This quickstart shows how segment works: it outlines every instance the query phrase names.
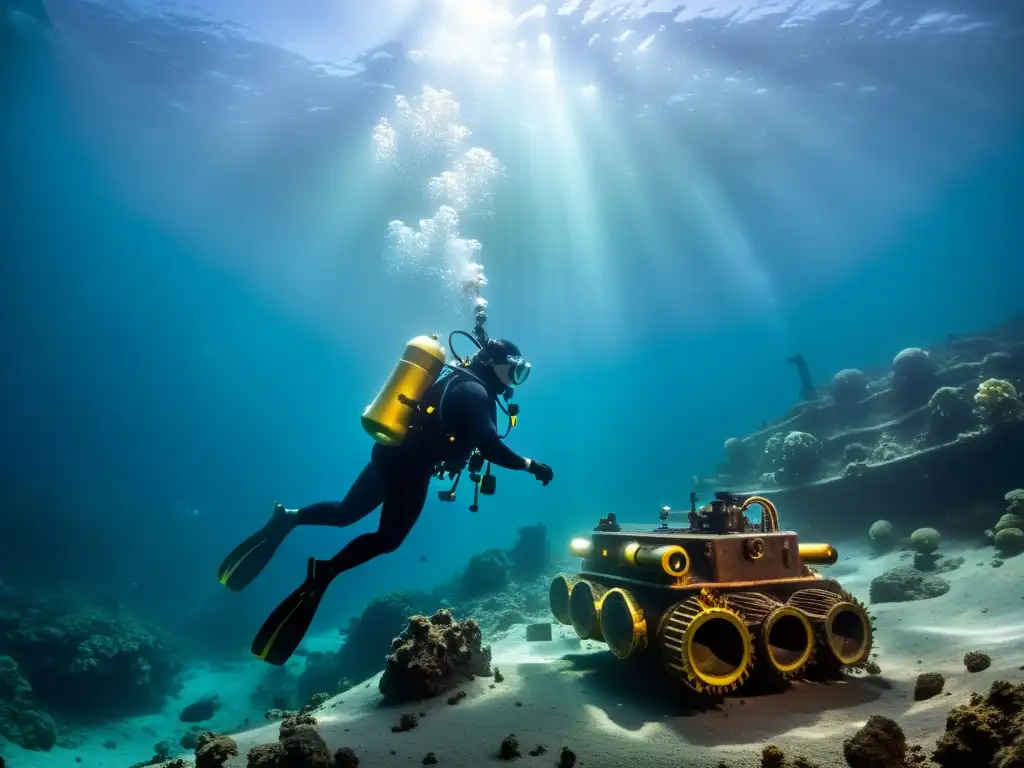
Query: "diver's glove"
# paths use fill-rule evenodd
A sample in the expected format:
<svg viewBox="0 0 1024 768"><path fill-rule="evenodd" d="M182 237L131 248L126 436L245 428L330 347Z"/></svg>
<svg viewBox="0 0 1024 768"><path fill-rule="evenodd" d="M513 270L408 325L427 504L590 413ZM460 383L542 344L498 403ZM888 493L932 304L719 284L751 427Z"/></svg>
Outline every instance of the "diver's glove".
<svg viewBox="0 0 1024 768"><path fill-rule="evenodd" d="M545 486L553 480L553 471L548 465L529 459L525 459L526 463L526 470L535 477Z"/></svg>

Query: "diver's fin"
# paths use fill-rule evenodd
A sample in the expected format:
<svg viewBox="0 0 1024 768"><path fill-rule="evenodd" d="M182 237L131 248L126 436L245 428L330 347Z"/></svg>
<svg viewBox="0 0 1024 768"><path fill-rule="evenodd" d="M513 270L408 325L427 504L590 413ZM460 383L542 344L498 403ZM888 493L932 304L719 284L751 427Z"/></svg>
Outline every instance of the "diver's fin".
<svg viewBox="0 0 1024 768"><path fill-rule="evenodd" d="M294 526L295 514L287 510L279 502L275 507L271 520L261 529L246 539L232 551L218 568L217 575L219 581L233 591L241 591L257 577L270 561L281 543Z"/></svg>
<svg viewBox="0 0 1024 768"><path fill-rule="evenodd" d="M273 611L255 636L251 649L254 655L272 665L281 666L290 658L305 636L318 608L329 579L318 581L315 577L317 567L325 567L327 563L319 562L314 558L309 558L306 581Z"/></svg>

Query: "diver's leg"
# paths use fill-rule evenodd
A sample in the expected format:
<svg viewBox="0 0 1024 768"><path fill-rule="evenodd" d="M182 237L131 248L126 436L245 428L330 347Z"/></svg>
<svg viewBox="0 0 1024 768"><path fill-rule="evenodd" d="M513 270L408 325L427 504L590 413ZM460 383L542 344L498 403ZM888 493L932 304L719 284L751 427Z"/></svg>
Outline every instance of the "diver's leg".
<svg viewBox="0 0 1024 768"><path fill-rule="evenodd" d="M331 570L336 574L356 567L382 554L395 551L402 543L417 521L424 506L429 488L431 474L418 468L405 471L398 470L389 477L390 481L382 507L379 526L376 532L360 535L354 539L329 561Z"/></svg>
<svg viewBox="0 0 1024 768"><path fill-rule="evenodd" d="M339 502L326 501L313 504L299 509L295 515L295 524L341 527L349 526L367 516L384 501L387 490L387 483L384 470L379 460L371 459L355 481L344 498Z"/></svg>
<svg viewBox="0 0 1024 768"><path fill-rule="evenodd" d="M222 584L235 591L241 591L262 572L290 531L298 525L348 526L363 518L383 502L387 487L380 461L371 459L341 502L322 502L297 510L287 510L280 504L276 505L270 522L235 548L218 569L218 578Z"/></svg>

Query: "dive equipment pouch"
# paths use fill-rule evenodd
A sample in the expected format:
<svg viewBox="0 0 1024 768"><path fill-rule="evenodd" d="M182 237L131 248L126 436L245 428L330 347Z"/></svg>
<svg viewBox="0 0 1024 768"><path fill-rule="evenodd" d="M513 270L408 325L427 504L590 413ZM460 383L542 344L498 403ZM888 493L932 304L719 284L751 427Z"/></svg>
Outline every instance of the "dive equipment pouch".
<svg viewBox="0 0 1024 768"><path fill-rule="evenodd" d="M378 443L389 446L399 445L403 443L414 420L418 402L437 379L447 360L446 350L438 341L438 336L419 336L409 341L400 360L375 398L365 409L361 418L362 427Z"/></svg>

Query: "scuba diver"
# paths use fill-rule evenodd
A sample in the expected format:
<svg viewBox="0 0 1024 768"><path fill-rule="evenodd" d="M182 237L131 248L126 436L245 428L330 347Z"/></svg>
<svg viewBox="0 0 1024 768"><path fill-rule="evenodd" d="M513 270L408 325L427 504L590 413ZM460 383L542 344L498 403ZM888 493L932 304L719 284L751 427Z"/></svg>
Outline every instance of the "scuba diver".
<svg viewBox="0 0 1024 768"><path fill-rule="evenodd" d="M472 339L479 349L468 359L457 358L459 365L448 364L436 337L419 337L410 342L400 364L363 416L363 426L375 439L370 459L341 501L324 501L295 510L276 503L270 521L231 552L218 570L218 579L232 591L242 591L264 569L289 532L298 526L350 526L381 507L378 530L357 536L328 561L309 557L305 582L272 613L254 639L251 652L271 664L281 665L291 656L307 632L326 588L337 575L399 548L419 518L426 501L432 476L458 479L467 463L479 494L480 472L484 460L502 468L527 471L545 486L553 479L552 469L546 464L520 456L507 446L497 428L497 406L509 416L509 430L514 425L518 408L510 403L508 410L497 398L510 399L512 387L524 384L531 370L517 346L509 341L486 338L479 311L475 338L464 331L455 331ZM454 488L438 493L442 500L454 500ZM488 466L490 489L482 492L493 493L494 479Z"/></svg>

